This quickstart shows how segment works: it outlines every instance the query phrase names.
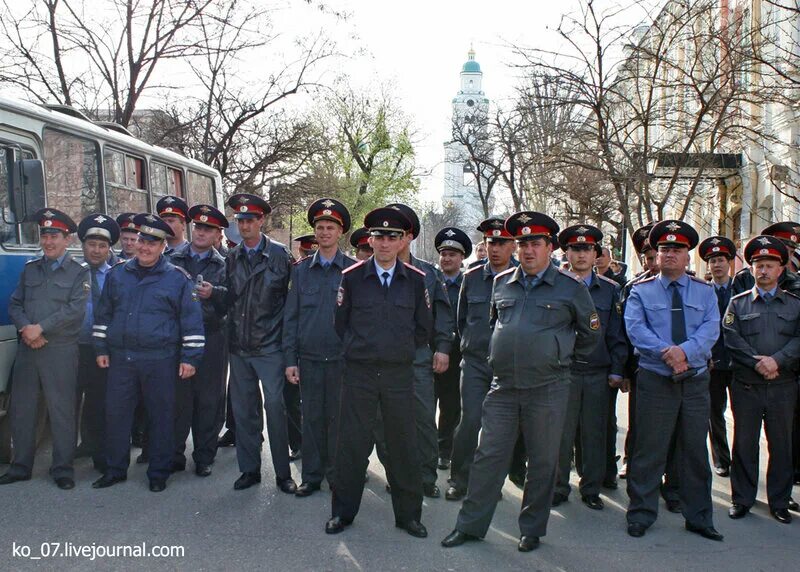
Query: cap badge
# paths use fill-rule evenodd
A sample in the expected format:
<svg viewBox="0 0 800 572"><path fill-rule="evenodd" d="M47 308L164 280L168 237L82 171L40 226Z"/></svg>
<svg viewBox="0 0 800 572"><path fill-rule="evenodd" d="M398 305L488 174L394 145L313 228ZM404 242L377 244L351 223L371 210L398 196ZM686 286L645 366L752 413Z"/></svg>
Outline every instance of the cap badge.
<svg viewBox="0 0 800 572"><path fill-rule="evenodd" d="M529 216L525 214L520 214L517 218L518 221L524 224L532 220ZM528 234L530 231L530 229L528 229Z"/></svg>
<svg viewBox="0 0 800 572"><path fill-rule="evenodd" d="M204 213L208 213L212 211L211 210L208 206L202 205L199 210Z"/></svg>
<svg viewBox="0 0 800 572"><path fill-rule="evenodd" d="M521 231L523 235L527 235L531 233L531 230L529 226L525 226L521 228Z"/></svg>
<svg viewBox="0 0 800 572"><path fill-rule="evenodd" d="M717 238L715 237L709 241L710 243L715 245L720 243L721 241Z"/></svg>
<svg viewBox="0 0 800 572"><path fill-rule="evenodd" d="M201 215L199 218L200 221L203 222L207 222L208 218L208 216L206 215Z"/></svg>
<svg viewBox="0 0 800 572"><path fill-rule="evenodd" d="M766 245L771 243L770 239L765 237L762 237L758 239L758 242L763 245Z"/></svg>
<svg viewBox="0 0 800 572"><path fill-rule="evenodd" d="M492 231L492 236L498 237L496 236L501 236L502 232L501 230L497 230L497 229Z"/></svg>
<svg viewBox="0 0 800 572"><path fill-rule="evenodd" d="M329 208L335 205L335 203L329 199L327 199L321 203L324 206L328 208Z"/></svg>
<svg viewBox="0 0 800 572"><path fill-rule="evenodd" d="M720 249L720 247L716 246L715 246L710 250L713 252L718 252Z"/></svg>
<svg viewBox="0 0 800 572"><path fill-rule="evenodd" d="M759 254L762 255L770 254L769 253L769 249L765 248L763 248L759 250Z"/></svg>
<svg viewBox="0 0 800 572"><path fill-rule="evenodd" d="M100 215L93 219L93 220L100 224L101 224L106 221L106 218L101 215Z"/></svg>
<svg viewBox="0 0 800 572"><path fill-rule="evenodd" d="M323 215L328 216L332 214L332 211L329 209L324 209L322 212Z"/></svg>
<svg viewBox="0 0 800 572"><path fill-rule="evenodd" d="M576 238L577 242L584 242L586 241L586 237L584 236L579 236L577 237Z"/></svg>
<svg viewBox="0 0 800 572"><path fill-rule="evenodd" d="M55 216L56 215L52 212L48 210L43 213L43 216L47 218L51 218Z"/></svg>
<svg viewBox="0 0 800 572"><path fill-rule="evenodd" d="M156 220L156 218L152 215L148 214L145 218L148 222L155 222Z"/></svg>
<svg viewBox="0 0 800 572"><path fill-rule="evenodd" d="M383 221L382 224L383 227L387 227L389 226L389 222L387 221Z"/></svg>
<svg viewBox="0 0 800 572"><path fill-rule="evenodd" d="M581 227L576 228L575 231L576 232L580 234L585 234L589 229L581 226Z"/></svg>
<svg viewBox="0 0 800 572"><path fill-rule="evenodd" d="M171 197L167 197L162 201L166 204L171 204L175 202L175 199Z"/></svg>
<svg viewBox="0 0 800 572"><path fill-rule="evenodd" d="M449 237L451 237L455 236L456 233L451 229L448 229L444 234Z"/></svg>
<svg viewBox="0 0 800 572"><path fill-rule="evenodd" d="M247 206L243 205L239 207L239 211L242 212L247 212L248 209Z"/></svg>
<svg viewBox="0 0 800 572"><path fill-rule="evenodd" d="M673 234L669 234L665 237L667 241L675 241L676 239L676 235Z"/></svg>
<svg viewBox="0 0 800 572"><path fill-rule="evenodd" d="M680 225L675 222L672 222L666 226L667 229L674 232L675 231L679 230L681 228Z"/></svg>
<svg viewBox="0 0 800 572"><path fill-rule="evenodd" d="M53 222L50 220L46 220L43 222L43 226L48 227L52 226Z"/></svg>

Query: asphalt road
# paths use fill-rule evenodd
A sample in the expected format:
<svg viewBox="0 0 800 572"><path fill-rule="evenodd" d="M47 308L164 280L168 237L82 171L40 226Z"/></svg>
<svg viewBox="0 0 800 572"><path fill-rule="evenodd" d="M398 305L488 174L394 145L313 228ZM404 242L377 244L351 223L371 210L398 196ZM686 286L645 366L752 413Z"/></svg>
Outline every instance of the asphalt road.
<svg viewBox="0 0 800 572"><path fill-rule="evenodd" d="M507 481L491 529L484 541L452 549L441 549L439 541L452 530L460 503L425 498L423 521L430 533L428 539L416 539L395 528L382 468L374 456L361 510L356 522L341 535L327 536L322 529L331 509L327 489L302 500L276 490L268 449L264 447L263 483L246 491L234 491L232 485L238 474L234 448L220 450L212 477L200 479L190 470L171 477L166 492L155 494L148 491L144 465L132 466L127 482L104 490L93 490L89 484L98 476L85 458L76 462L76 490L59 491L47 475L50 451L46 445L38 454L32 481L0 487L0 561L5 569L119 569L177 569L212 570L253 569L289 571L328 570L461 570L722 570L800 570L800 514L791 525L781 525L771 518L765 503L763 470L759 503L745 520L733 521L728 518L729 479L714 477L715 524L726 537L724 543L715 543L684 531L682 517L662 510L658 521L641 540L626 535L624 512L628 500L623 489L603 492L606 509L599 513L584 507L574 491L568 503L552 510L548 532L539 551L525 554L516 551L518 532L516 520L522 492ZM182 554L163 557L101 556L105 548L125 545L141 547L144 542L149 551L155 546L181 547ZM85 546L83 556L30 559L47 551L62 552L66 549L74 551ZM621 426L625 426L624 399L619 405ZM439 486L444 490L447 475L440 470ZM293 472L299 483L299 463L294 463ZM800 497L800 487L795 487L795 498Z"/></svg>

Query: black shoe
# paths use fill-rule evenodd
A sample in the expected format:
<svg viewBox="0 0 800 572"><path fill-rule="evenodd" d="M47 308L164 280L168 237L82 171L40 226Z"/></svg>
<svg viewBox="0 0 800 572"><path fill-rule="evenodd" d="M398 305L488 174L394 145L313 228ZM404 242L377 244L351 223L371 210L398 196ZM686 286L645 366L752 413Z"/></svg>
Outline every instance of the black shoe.
<svg viewBox="0 0 800 572"><path fill-rule="evenodd" d="M568 502L568 496L560 493L554 493L551 505L552 507L556 507L564 503L564 502Z"/></svg>
<svg viewBox="0 0 800 572"><path fill-rule="evenodd" d="M444 458L439 458L437 466L439 470L448 470L450 467L450 459Z"/></svg>
<svg viewBox="0 0 800 572"><path fill-rule="evenodd" d="M316 491L320 490L320 484L315 484L308 482L303 482L298 486L296 487L295 496L300 497L305 497L310 496Z"/></svg>
<svg viewBox="0 0 800 572"><path fill-rule="evenodd" d="M512 483L520 489L524 489L525 481L525 474L518 475L520 474L515 474L509 473L508 478Z"/></svg>
<svg viewBox="0 0 800 572"><path fill-rule="evenodd" d="M232 430L227 430L223 436L218 439L217 444L218 447L230 447L235 446L235 432L231 431Z"/></svg>
<svg viewBox="0 0 800 572"><path fill-rule="evenodd" d="M603 488L611 490L617 490L618 488L618 483L616 479L612 478L611 479L607 479L603 481L602 486Z"/></svg>
<svg viewBox="0 0 800 572"><path fill-rule="evenodd" d="M734 503L729 509L728 514L731 519L738 519L742 518L747 515L750 509L742 505Z"/></svg>
<svg viewBox="0 0 800 572"><path fill-rule="evenodd" d="M441 494L439 487L434 483L430 484L423 484L423 493L425 497L432 498L440 498Z"/></svg>
<svg viewBox="0 0 800 572"><path fill-rule="evenodd" d="M345 519L338 517L333 517L326 522L325 529L326 534L337 534L344 531L345 528L350 525L354 521L351 519Z"/></svg>
<svg viewBox="0 0 800 572"><path fill-rule="evenodd" d="M426 527L420 522L416 520L412 520L405 523L396 522L396 527L406 530L409 535L419 538L426 538L428 534Z"/></svg>
<svg viewBox="0 0 800 572"><path fill-rule="evenodd" d="M627 527L627 532L629 536L636 538L640 538L644 536L646 532L646 526L640 523L629 523Z"/></svg>
<svg viewBox="0 0 800 572"><path fill-rule="evenodd" d="M99 479L92 483L92 488L98 489L110 487L118 483L123 482L127 480L127 476L113 476L108 473L106 473Z"/></svg>
<svg viewBox="0 0 800 572"><path fill-rule="evenodd" d="M66 490L70 490L75 487L75 483L73 479L69 477L58 477L60 478L55 478L55 482L59 489Z"/></svg>
<svg viewBox="0 0 800 572"><path fill-rule="evenodd" d="M162 480L157 480L155 479L150 481L149 486L149 490L152 492L163 492L166 488L166 481Z"/></svg>
<svg viewBox="0 0 800 572"><path fill-rule="evenodd" d="M597 495L582 495L582 501L585 505L591 509L596 510L603 510L604 504L601 498Z"/></svg>
<svg viewBox="0 0 800 572"><path fill-rule="evenodd" d="M297 490L297 486L294 480L291 477L284 480L278 479L276 480L276 484L281 491L288 494L295 494Z"/></svg>
<svg viewBox="0 0 800 572"><path fill-rule="evenodd" d="M523 535L520 538L518 545L518 551L523 552L530 552L540 547L540 541L539 537L531 536L527 536Z"/></svg>
<svg viewBox="0 0 800 572"><path fill-rule="evenodd" d="M294 450L290 449L289 454L289 461L292 462L297 460L301 458L301 451L300 449Z"/></svg>
<svg viewBox="0 0 800 572"><path fill-rule="evenodd" d="M791 511L798 512L800 512L800 505L790 497L789 499L787 508Z"/></svg>
<svg viewBox="0 0 800 572"><path fill-rule="evenodd" d="M235 481L234 486L234 490L243 490L261 482L261 477L260 473L253 473L245 472Z"/></svg>
<svg viewBox="0 0 800 572"><path fill-rule="evenodd" d="M31 479L30 475L26 476L22 476L14 475L7 473L0 477L0 485L5 485L21 481L26 481Z"/></svg>
<svg viewBox="0 0 800 572"><path fill-rule="evenodd" d="M665 500L667 510L672 513L681 513L682 509L681 510L681 505L679 500Z"/></svg>
<svg viewBox="0 0 800 572"><path fill-rule="evenodd" d="M209 477L212 473L212 469L211 465L206 465L198 464L195 468L195 474L200 477Z"/></svg>
<svg viewBox="0 0 800 572"><path fill-rule="evenodd" d="M730 475L730 471L729 467L716 467L715 465L714 470L714 471L718 477L729 477Z"/></svg>
<svg viewBox="0 0 800 572"><path fill-rule="evenodd" d="M462 545L466 542L479 541L479 537L470 534L464 533L458 530L454 530L440 542L441 546L448 548Z"/></svg>
<svg viewBox="0 0 800 572"><path fill-rule="evenodd" d="M149 454L143 452L137 456L135 462L137 464L144 464L149 462Z"/></svg>
<svg viewBox="0 0 800 572"><path fill-rule="evenodd" d="M776 509L774 510L770 510L771 515L778 521L784 524L788 524L792 522L792 517L788 509Z"/></svg>
<svg viewBox="0 0 800 572"><path fill-rule="evenodd" d="M695 533L707 539L717 541L723 541L724 537L723 535L719 533L716 529L710 526L708 527L697 527L686 522L685 525L685 529L690 532Z"/></svg>
<svg viewBox="0 0 800 572"><path fill-rule="evenodd" d="M186 465L185 461L183 462L176 461L171 464L170 468L170 472L173 473L185 471L186 467Z"/></svg>
<svg viewBox="0 0 800 572"><path fill-rule="evenodd" d="M466 494L466 490L462 489L455 486L449 486L445 493L446 500L453 501L457 501L462 499Z"/></svg>

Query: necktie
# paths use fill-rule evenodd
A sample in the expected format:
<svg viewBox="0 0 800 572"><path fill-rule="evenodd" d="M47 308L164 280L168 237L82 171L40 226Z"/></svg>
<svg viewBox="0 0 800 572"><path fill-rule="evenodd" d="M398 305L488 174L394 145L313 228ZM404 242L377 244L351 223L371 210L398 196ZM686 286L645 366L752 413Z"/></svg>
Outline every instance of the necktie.
<svg viewBox="0 0 800 572"><path fill-rule="evenodd" d="M330 266L330 262L326 261L322 263L322 266L323 270L327 270Z"/></svg>
<svg viewBox="0 0 800 572"><path fill-rule="evenodd" d="M249 265L252 267L255 265L257 252L256 250L252 250L248 252L247 257Z"/></svg>
<svg viewBox="0 0 800 572"><path fill-rule="evenodd" d="M526 285L526 289L528 290L532 289L539 284L540 280L541 279L537 276L533 275L535 276L526 275L525 283Z"/></svg>
<svg viewBox="0 0 800 572"><path fill-rule="evenodd" d="M100 297L101 293L101 289L97 278L98 270L97 268L91 268L91 275L92 301L93 307L97 307Z"/></svg>
<svg viewBox="0 0 800 572"><path fill-rule="evenodd" d="M383 284L382 289L383 289L384 297L388 296L389 288L389 280L390 274L386 271L382 273Z"/></svg>
<svg viewBox="0 0 800 572"><path fill-rule="evenodd" d="M762 297L765 302L769 302L773 297L773 294L769 292L765 292Z"/></svg>
<svg viewBox="0 0 800 572"><path fill-rule="evenodd" d="M672 288L671 326L671 334L673 343L679 345L687 340L685 321L685 317L682 298L678 286L678 282L672 282L669 287Z"/></svg>

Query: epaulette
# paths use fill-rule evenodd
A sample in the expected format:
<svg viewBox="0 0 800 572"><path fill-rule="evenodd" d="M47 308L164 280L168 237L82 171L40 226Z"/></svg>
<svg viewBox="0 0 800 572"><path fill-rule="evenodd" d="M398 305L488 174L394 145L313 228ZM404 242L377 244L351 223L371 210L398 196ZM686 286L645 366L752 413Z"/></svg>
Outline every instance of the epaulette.
<svg viewBox="0 0 800 572"><path fill-rule="evenodd" d="M731 298L731 300L737 299L751 294L752 290L753 289L749 289L734 295Z"/></svg>
<svg viewBox="0 0 800 572"><path fill-rule="evenodd" d="M42 260L42 257L37 257L26 261L25 263L26 265L35 262Z"/></svg>
<svg viewBox="0 0 800 572"><path fill-rule="evenodd" d="M182 273L187 279L192 280L192 276L183 268L177 265L173 265L173 269L174 268Z"/></svg>
<svg viewBox="0 0 800 572"><path fill-rule="evenodd" d="M559 267L557 270L560 274L564 275L578 282L582 282L582 279L576 274L575 273L565 269L563 269Z"/></svg>
<svg viewBox="0 0 800 572"><path fill-rule="evenodd" d="M129 258L128 260L124 259L119 259L113 266L112 264L112 268L122 265L129 261Z"/></svg>
<svg viewBox="0 0 800 572"><path fill-rule="evenodd" d="M788 295L796 298L799 300L800 300L800 296L788 290L783 290L784 293Z"/></svg>
<svg viewBox="0 0 800 572"><path fill-rule="evenodd" d="M404 262L402 263L408 268L418 273L424 277L426 274L424 271L416 267L411 264Z"/></svg>
<svg viewBox="0 0 800 572"><path fill-rule="evenodd" d="M293 265L298 265L305 260L311 257L313 255L307 255L293 262Z"/></svg>
<svg viewBox="0 0 800 572"><path fill-rule="evenodd" d="M634 282L633 286L646 283L654 281L659 276L657 275L653 275Z"/></svg>
<svg viewBox="0 0 800 572"><path fill-rule="evenodd" d="M711 284L700 278L694 275L689 275L687 274L690 278L693 281L710 287L712 285Z"/></svg>
<svg viewBox="0 0 800 572"><path fill-rule="evenodd" d="M495 279L496 279L507 274L516 270L516 267L511 267L495 275Z"/></svg>
<svg viewBox="0 0 800 572"><path fill-rule="evenodd" d="M465 269L464 274L465 276L474 272L478 270L482 270L483 268L483 264L480 265L478 265L470 267L466 270Z"/></svg>
<svg viewBox="0 0 800 572"><path fill-rule="evenodd" d="M596 273L596 277L606 282L615 286L615 287L619 287L619 284L615 281L605 276Z"/></svg>
<svg viewBox="0 0 800 572"><path fill-rule="evenodd" d="M343 275L365 264L369 259L365 260L363 260L356 263L350 266L343 270L342 271Z"/></svg>
<svg viewBox="0 0 800 572"><path fill-rule="evenodd" d="M90 265L84 261L77 260L76 258L72 257L71 260L76 263L80 266L87 269L90 269Z"/></svg>

